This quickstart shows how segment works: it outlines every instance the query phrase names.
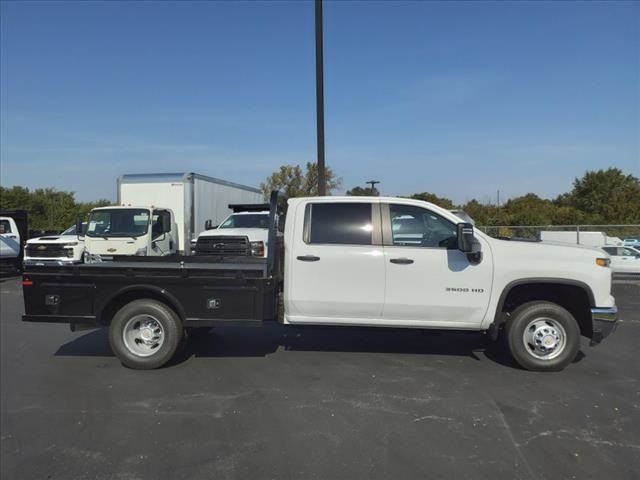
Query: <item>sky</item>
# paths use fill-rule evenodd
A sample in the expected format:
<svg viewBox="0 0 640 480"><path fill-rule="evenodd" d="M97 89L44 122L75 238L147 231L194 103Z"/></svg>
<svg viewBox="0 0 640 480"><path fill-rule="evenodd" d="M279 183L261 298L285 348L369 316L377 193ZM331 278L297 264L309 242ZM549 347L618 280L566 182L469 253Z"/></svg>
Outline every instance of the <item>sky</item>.
<svg viewBox="0 0 640 480"><path fill-rule="evenodd" d="M494 201L498 189L502 199L533 192L548 199L571 189L573 180L587 170L616 167L640 177L640 2L548 2L324 1L326 162L342 179L343 191L374 178L385 196L428 191L461 203L471 200ZM192 171L255 187L282 164L303 164L316 158L314 10L312 1L257 2L29 2L1 0L0 9L0 184L74 191L78 200L116 199L116 179L120 174Z"/></svg>

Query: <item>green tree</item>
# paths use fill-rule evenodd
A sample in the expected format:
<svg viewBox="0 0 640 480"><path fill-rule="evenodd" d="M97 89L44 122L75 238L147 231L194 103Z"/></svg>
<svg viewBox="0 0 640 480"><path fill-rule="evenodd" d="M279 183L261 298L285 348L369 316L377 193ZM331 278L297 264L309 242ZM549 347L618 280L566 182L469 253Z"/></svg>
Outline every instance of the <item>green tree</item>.
<svg viewBox="0 0 640 480"><path fill-rule="evenodd" d="M638 178L632 175L627 175L617 168L610 168L606 170L587 171L583 177L574 181L572 190L565 196L558 199L557 203L572 207L588 215L592 223L604 223L608 224L623 223L640 223L640 182Z"/></svg>
<svg viewBox="0 0 640 480"><path fill-rule="evenodd" d="M408 198L425 201L432 203L446 209L454 209L454 204L450 199L443 197L439 197L433 193L425 192L420 193L415 193Z"/></svg>
<svg viewBox="0 0 640 480"><path fill-rule="evenodd" d="M62 231L75 223L77 214L85 218L90 210L98 206L110 205L109 201L104 199L93 202L84 203L75 201L73 192L58 191L54 188L42 188L31 191L27 188L19 186L15 186L10 188L0 187L0 209L23 209L27 211L29 216L29 229L37 231Z"/></svg>
<svg viewBox="0 0 640 480"><path fill-rule="evenodd" d="M280 190L288 197L313 196L318 195L318 173L317 164L310 162L306 162L306 170L304 173L299 165L281 165L278 170L271 174L260 186L267 199L272 190ZM326 192L329 196L336 189L340 188L342 179L338 179L330 167L325 168Z"/></svg>
<svg viewBox="0 0 640 480"><path fill-rule="evenodd" d="M345 192L347 196L379 196L379 193L377 189L369 187L361 187L357 186Z"/></svg>
<svg viewBox="0 0 640 480"><path fill-rule="evenodd" d="M476 223L476 225L480 225L484 226L489 225L493 225L491 220L495 215L495 206L490 206L480 203L477 199L472 199L463 205L462 208ZM489 211L493 209L493 213Z"/></svg>
<svg viewBox="0 0 640 480"><path fill-rule="evenodd" d="M543 199L532 193L526 195L508 200L499 210L498 214L498 222L504 225L548 225L552 223L554 206L550 200Z"/></svg>
<svg viewBox="0 0 640 480"><path fill-rule="evenodd" d="M0 186L0 209L5 210L23 209L28 210L31 198L31 194L27 188L19 186L14 186L10 188L7 188Z"/></svg>

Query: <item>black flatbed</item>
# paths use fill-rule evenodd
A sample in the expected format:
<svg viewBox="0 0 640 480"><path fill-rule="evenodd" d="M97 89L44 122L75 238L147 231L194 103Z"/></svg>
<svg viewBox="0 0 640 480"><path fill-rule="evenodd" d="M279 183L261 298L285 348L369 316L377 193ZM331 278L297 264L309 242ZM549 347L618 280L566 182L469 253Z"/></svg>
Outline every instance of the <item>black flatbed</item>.
<svg viewBox="0 0 640 480"><path fill-rule="evenodd" d="M112 262L57 266L47 265L30 265L25 267L23 278L25 313L23 321L38 322L69 323L74 330L108 325L112 317L122 306L136 299L153 299L165 304L177 313L185 327L209 327L222 324L258 325L276 318L279 294L282 284L282 245L274 219L278 205L278 198L274 192L271 201L269 244L268 258L207 256L121 257Z"/></svg>

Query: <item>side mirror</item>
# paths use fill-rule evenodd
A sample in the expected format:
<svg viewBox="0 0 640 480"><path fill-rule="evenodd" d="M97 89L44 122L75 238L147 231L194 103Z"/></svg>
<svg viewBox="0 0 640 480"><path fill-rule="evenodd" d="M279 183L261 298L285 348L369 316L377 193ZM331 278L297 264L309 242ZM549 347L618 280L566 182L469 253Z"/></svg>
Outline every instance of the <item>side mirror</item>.
<svg viewBox="0 0 640 480"><path fill-rule="evenodd" d="M204 226L205 230L209 230L212 229L212 221L213 220L210 219L206 220Z"/></svg>
<svg viewBox="0 0 640 480"><path fill-rule="evenodd" d="M162 231L163 233L167 233L171 231L171 215L162 215L161 217L162 227Z"/></svg>
<svg viewBox="0 0 640 480"><path fill-rule="evenodd" d="M78 216L77 215L75 224L76 234L76 235L79 240L81 236L84 236L84 234L82 226L82 220L80 216Z"/></svg>
<svg viewBox="0 0 640 480"><path fill-rule="evenodd" d="M470 223L457 223L457 249L465 253L472 253L475 239L474 238L474 226Z"/></svg>

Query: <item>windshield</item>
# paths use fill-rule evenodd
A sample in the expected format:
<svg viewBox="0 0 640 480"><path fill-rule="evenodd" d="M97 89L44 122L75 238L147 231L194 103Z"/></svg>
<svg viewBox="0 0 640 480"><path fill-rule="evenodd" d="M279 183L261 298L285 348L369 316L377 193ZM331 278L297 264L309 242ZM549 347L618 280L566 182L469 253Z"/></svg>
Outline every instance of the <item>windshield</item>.
<svg viewBox="0 0 640 480"><path fill-rule="evenodd" d="M89 219L86 235L90 237L116 237L123 236L136 237L146 234L148 230L150 214L148 209L113 209L111 210L98 210L91 213Z"/></svg>
<svg viewBox="0 0 640 480"><path fill-rule="evenodd" d="M67 235L71 236L72 235L77 235L76 226L74 225L63 231L60 235L63 236ZM82 224L82 235L86 231L86 227L87 225L84 221Z"/></svg>
<svg viewBox="0 0 640 480"><path fill-rule="evenodd" d="M235 214L228 217L219 227L220 229L229 228L260 228L267 229L269 217L268 214Z"/></svg>

